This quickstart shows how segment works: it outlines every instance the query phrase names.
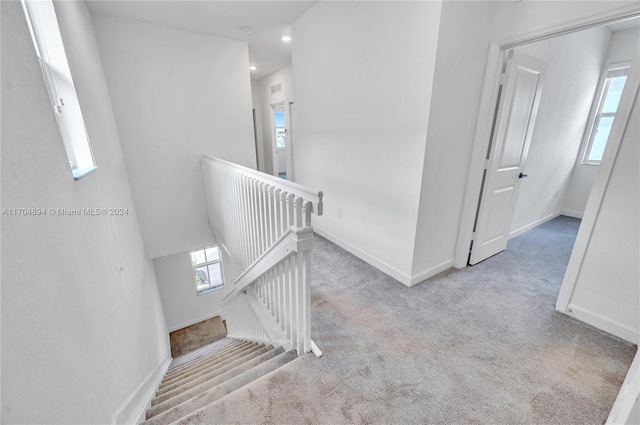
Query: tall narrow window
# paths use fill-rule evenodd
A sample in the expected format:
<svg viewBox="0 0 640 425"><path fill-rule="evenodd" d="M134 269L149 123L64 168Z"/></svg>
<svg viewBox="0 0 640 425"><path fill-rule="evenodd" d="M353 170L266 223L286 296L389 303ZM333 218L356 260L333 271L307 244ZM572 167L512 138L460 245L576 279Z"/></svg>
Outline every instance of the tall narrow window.
<svg viewBox="0 0 640 425"><path fill-rule="evenodd" d="M606 145L620 100L623 89L630 69L628 64L609 68L606 75L591 128L587 146L583 160L584 164L600 164Z"/></svg>
<svg viewBox="0 0 640 425"><path fill-rule="evenodd" d="M276 140L277 148L286 148L286 136L285 123L284 112L280 111L275 111L276 135Z"/></svg>
<svg viewBox="0 0 640 425"><path fill-rule="evenodd" d="M22 0L23 8L35 47L35 51L40 63L56 120L59 128L72 175L76 180L97 169L91 149L82 113L74 85L53 3L51 0Z"/></svg>
<svg viewBox="0 0 640 425"><path fill-rule="evenodd" d="M191 260L194 273L194 277L196 285L196 293L199 295L224 287L223 273L220 252L217 246L212 246L197 250L190 251Z"/></svg>

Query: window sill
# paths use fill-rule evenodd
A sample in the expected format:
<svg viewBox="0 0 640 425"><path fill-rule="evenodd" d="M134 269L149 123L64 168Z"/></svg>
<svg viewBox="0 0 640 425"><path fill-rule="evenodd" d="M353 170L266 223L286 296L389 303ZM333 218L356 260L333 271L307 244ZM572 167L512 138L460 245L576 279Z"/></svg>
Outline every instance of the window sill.
<svg viewBox="0 0 640 425"><path fill-rule="evenodd" d="M203 295L211 292L216 291L220 289L224 289L225 287L224 283L222 286L218 286L201 290L197 290L197 295Z"/></svg>
<svg viewBox="0 0 640 425"><path fill-rule="evenodd" d="M95 166L91 167L82 169L72 169L72 173L74 180L79 180L92 173L99 167Z"/></svg>
<svg viewBox="0 0 640 425"><path fill-rule="evenodd" d="M582 162L581 165L594 166L599 166L601 162Z"/></svg>

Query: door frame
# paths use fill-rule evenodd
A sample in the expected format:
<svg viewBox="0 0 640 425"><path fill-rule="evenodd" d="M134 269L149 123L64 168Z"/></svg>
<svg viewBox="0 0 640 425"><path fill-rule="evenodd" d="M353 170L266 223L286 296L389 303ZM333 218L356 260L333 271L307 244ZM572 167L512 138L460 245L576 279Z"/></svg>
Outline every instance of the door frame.
<svg viewBox="0 0 640 425"><path fill-rule="evenodd" d="M293 125L292 123L293 115L292 111L294 102L290 101L285 104L285 127L287 131L286 148L286 156L287 180L295 182L294 167L294 157L293 134Z"/></svg>
<svg viewBox="0 0 640 425"><path fill-rule="evenodd" d="M482 177L486 156L489 146L500 85L500 78L504 57L503 52L515 47L591 28L616 21L640 16L640 11L637 5L627 5L622 7L527 33L522 35L497 41L490 41L489 49L477 120L469 163L461 216L453 265L459 269L467 266L470 248L473 237L473 230L478 204L482 189ZM600 170L594 184L602 188L602 192L597 193L592 190L589 201L590 204L601 204L612 169L614 160L620 144L622 133L617 131L615 139L610 136ZM632 105L621 101L618 110L620 116L629 116ZM571 257L579 256L581 265L586 249L586 244L581 253L578 245L574 249ZM582 225L590 237L595 219L590 223L583 221ZM638 59L636 54L627 84L632 82L631 72L638 67Z"/></svg>
<svg viewBox="0 0 640 425"><path fill-rule="evenodd" d="M503 50L502 67L502 75L506 75L509 81L504 81L498 99L496 99L495 114L491 140L488 148L489 152L485 162L483 178L474 226L473 245L473 250L469 256L468 264L476 264L506 249L509 238L513 216L522 182L520 179L512 180L511 191L504 189L506 175L516 176L519 171L521 176L526 169L526 162L546 78L548 63L545 61L514 49ZM516 94L520 69L532 71L538 76L532 101L527 119L521 152L517 167L500 167L501 156L508 142L507 132L511 125L511 112L514 105L520 101ZM492 221L495 217L492 207L496 199L495 185L502 180L500 193L507 193L512 192L506 216L502 220ZM501 237L487 238L487 232L490 222L503 224ZM501 248L498 252L495 248Z"/></svg>
<svg viewBox="0 0 640 425"><path fill-rule="evenodd" d="M282 107L282 111L277 112L283 112L285 116L285 128L286 130L287 115L285 101L281 101L279 102L272 103L269 105L270 113L270 133L272 162L273 166L272 173L275 177L279 176L278 164L277 151L278 147L277 146L276 127L275 118L276 108Z"/></svg>

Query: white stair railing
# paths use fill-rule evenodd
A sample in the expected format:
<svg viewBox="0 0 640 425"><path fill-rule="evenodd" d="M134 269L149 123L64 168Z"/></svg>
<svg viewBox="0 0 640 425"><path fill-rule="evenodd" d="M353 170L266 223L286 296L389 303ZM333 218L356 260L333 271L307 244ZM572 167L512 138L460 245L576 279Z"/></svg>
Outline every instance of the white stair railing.
<svg viewBox="0 0 640 425"><path fill-rule="evenodd" d="M321 354L311 339L310 251L313 240L311 214L322 215L322 192L312 190L301 185L281 179L220 159L204 156L202 162L210 225L218 243L234 261L242 272L233 283L234 290L222 299L229 336L242 339L282 346L288 349L296 349L299 354L312 351L317 355Z"/></svg>

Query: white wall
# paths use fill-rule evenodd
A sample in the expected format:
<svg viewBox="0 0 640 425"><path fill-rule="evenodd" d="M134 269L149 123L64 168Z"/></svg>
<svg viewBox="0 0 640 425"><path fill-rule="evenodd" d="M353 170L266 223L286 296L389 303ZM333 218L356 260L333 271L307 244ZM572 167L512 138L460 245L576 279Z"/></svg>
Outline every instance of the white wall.
<svg viewBox="0 0 640 425"><path fill-rule="evenodd" d="M404 283L410 283L423 162L440 14L441 2L320 2L293 24L293 63L295 95L295 175L298 182L324 191L325 216L314 218L314 227L318 232ZM342 209L342 217L338 217L338 209Z"/></svg>
<svg viewBox="0 0 640 425"><path fill-rule="evenodd" d="M285 106L285 128L290 129L288 104L293 101L293 87L292 66L289 65L257 81L252 82L253 97L256 102L254 106L256 113L260 115L260 125L258 128L259 170L273 175L275 167L273 153L276 148L273 142L272 132L274 132L274 115L271 105L282 104ZM271 94L271 87L277 84L281 84L282 88L278 93ZM288 172L292 167L287 167ZM290 175L286 177L291 180ZM288 145L286 149L291 149Z"/></svg>
<svg viewBox="0 0 640 425"><path fill-rule="evenodd" d="M140 221L147 254L151 258L182 252L213 243L213 238L207 220L200 157L207 154L255 168L255 148L252 123L248 49L246 43L124 19L95 14L93 18L98 42L121 139L134 198L140 215Z"/></svg>
<svg viewBox="0 0 640 425"><path fill-rule="evenodd" d="M493 2L472 2L444 1L442 9L434 83L426 148L423 156L424 166L421 176L420 203L414 250L412 283L417 283L452 266L461 205L467 173L467 163L475 128L489 43L490 23L494 15L497 4Z"/></svg>
<svg viewBox="0 0 640 425"><path fill-rule="evenodd" d="M146 389L170 355L163 314L152 263L146 258L118 135L88 10L84 2L61 2L56 4L63 38L98 168L97 173L79 181L73 180L33 46L19 2L1 2L2 57L2 207L73 208L128 208L129 216L2 216L2 423L69 423L100 424L109 423L122 406L126 409L115 419L131 423L137 420L137 402L146 403ZM124 404L131 395L132 404Z"/></svg>
<svg viewBox="0 0 640 425"><path fill-rule="evenodd" d="M479 94L483 87L489 41L502 41L566 22L599 14L604 11L634 5L633 2L602 1L506 2L501 1L491 2L460 1L462 2L443 2L441 27L444 31L439 38L436 61L436 69L442 68L434 80L434 90L431 98L432 112L429 124L420 198L420 207L414 253L413 280L426 279L454 262L454 250L458 253L456 266L465 266L460 258L468 253L482 172L469 177L469 170L479 170L481 158L476 157L470 162L480 110ZM474 199L469 210L462 211L464 198ZM466 188L468 177L474 183Z"/></svg>
<svg viewBox="0 0 640 425"><path fill-rule="evenodd" d="M254 109L255 119L255 136L257 169L260 171L265 172L264 153L264 147L262 133L262 129L263 125L262 121L261 110L260 80L251 79L251 85L252 107Z"/></svg>
<svg viewBox="0 0 640 425"><path fill-rule="evenodd" d="M564 198L567 193L572 171L581 143L592 102L600 76L611 34L604 26L582 31L519 47L517 50L545 61L548 65L539 109L533 132L528 156L524 169L529 178L520 180L520 188L511 225L511 235L519 234L557 215L562 211Z"/></svg>
<svg viewBox="0 0 640 425"><path fill-rule="evenodd" d="M487 2L462 1L458 2L443 2L436 62L436 70L429 123L420 196L420 205L415 243L412 281L417 282L432 276L453 264L454 252L457 246L456 240L459 231L465 232L460 237L460 252L468 252L474 215L469 215L470 219L465 228L460 229L460 221L465 193L475 132L480 110L480 94L483 86L489 41L500 41L557 24L631 4L631 2L563 2ZM482 176L481 172L477 177L478 188Z"/></svg>
<svg viewBox="0 0 640 425"><path fill-rule="evenodd" d="M600 209L597 213L594 226L574 288L568 303L575 316L598 327L603 328L637 344L640 339L640 315L638 304L640 297L640 223L640 174L638 169L640 130L640 98L636 97L630 121L623 137L606 192Z"/></svg>
<svg viewBox="0 0 640 425"><path fill-rule="evenodd" d="M226 288L203 294L197 296L192 266L189 252L184 252L154 259L153 261L166 320L167 330L171 332L213 317L223 315L222 299L232 288L232 276L228 276L226 266L224 270ZM228 263L223 259L223 267Z"/></svg>
<svg viewBox="0 0 640 425"><path fill-rule="evenodd" d="M572 216L581 217L585 210L588 198L599 168L598 166L583 164L582 161L588 140L590 127L587 127L583 137L581 148L575 162L568 190L564 202L563 207L564 213ZM601 72L604 72L608 65L627 61L631 60L636 49L640 38L640 29L636 28L632 28L627 30L614 33L613 32ZM596 93L600 93L603 87L599 86ZM597 101L593 107L597 109Z"/></svg>

